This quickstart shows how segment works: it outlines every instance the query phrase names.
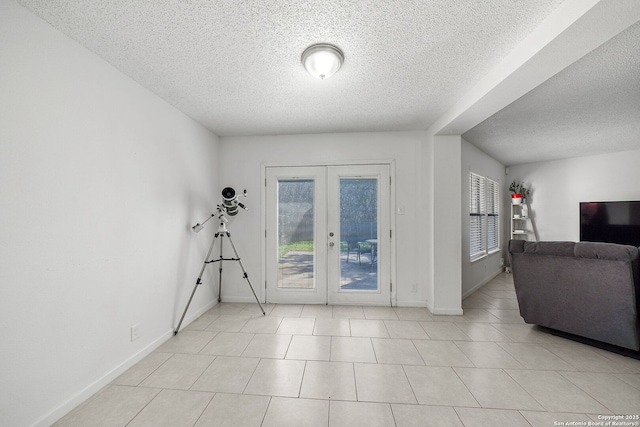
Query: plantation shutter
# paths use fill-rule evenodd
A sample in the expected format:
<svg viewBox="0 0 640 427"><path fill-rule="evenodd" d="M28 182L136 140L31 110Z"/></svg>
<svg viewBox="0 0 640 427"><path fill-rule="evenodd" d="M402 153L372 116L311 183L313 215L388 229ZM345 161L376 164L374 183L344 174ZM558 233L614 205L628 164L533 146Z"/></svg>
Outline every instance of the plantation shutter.
<svg viewBox="0 0 640 427"><path fill-rule="evenodd" d="M482 256L486 253L483 247L484 234L483 219L485 212L484 177L470 172L470 205L469 209L470 215L469 221L470 227L470 255L471 261Z"/></svg>
<svg viewBox="0 0 640 427"><path fill-rule="evenodd" d="M490 252L497 250L499 246L499 184L491 179L486 179L487 206L487 251Z"/></svg>

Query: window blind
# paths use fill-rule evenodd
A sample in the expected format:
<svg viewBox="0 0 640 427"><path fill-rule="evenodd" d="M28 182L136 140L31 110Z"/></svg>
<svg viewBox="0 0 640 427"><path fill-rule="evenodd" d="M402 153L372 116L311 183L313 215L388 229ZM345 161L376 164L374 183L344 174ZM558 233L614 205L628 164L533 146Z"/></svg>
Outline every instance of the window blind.
<svg viewBox="0 0 640 427"><path fill-rule="evenodd" d="M471 261L478 259L488 253L493 252L499 249L500 241L499 212L500 208L499 183L483 176L470 172L470 185L469 183L470 195L469 210L470 216L469 220L470 234L470 257Z"/></svg>
<svg viewBox="0 0 640 427"><path fill-rule="evenodd" d="M474 173L470 173L470 204L469 208L470 216L469 220L470 228L470 257L472 260L485 254L483 241L484 241L483 218L485 214L485 182L485 178Z"/></svg>
<svg viewBox="0 0 640 427"><path fill-rule="evenodd" d="M499 249L499 243L499 185L497 182L487 178L486 181L487 205L487 251L489 252Z"/></svg>

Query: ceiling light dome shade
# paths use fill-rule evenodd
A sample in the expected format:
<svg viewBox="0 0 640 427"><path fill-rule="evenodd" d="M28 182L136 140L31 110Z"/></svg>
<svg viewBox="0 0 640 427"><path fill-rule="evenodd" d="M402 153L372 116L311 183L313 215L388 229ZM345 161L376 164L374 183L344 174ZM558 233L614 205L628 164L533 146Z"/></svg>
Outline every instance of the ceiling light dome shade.
<svg viewBox="0 0 640 427"><path fill-rule="evenodd" d="M326 44L316 44L308 47L302 54L302 63L310 74L315 77L321 79L325 79L330 77L338 71L344 61L344 55L342 51L334 45Z"/></svg>

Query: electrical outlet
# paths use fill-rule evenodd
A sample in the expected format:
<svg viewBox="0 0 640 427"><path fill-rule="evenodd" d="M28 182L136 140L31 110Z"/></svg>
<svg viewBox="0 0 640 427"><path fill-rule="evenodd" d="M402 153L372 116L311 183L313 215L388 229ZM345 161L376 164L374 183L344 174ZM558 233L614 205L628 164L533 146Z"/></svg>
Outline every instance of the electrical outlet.
<svg viewBox="0 0 640 427"><path fill-rule="evenodd" d="M504 258L500 258L500 265L503 266L504 266Z"/></svg>
<svg viewBox="0 0 640 427"><path fill-rule="evenodd" d="M133 342L137 340L140 336L140 326L138 323L137 325L131 326L130 329L130 336L131 342Z"/></svg>
<svg viewBox="0 0 640 427"><path fill-rule="evenodd" d="M417 293L417 283L413 283L411 286L411 292L413 293Z"/></svg>

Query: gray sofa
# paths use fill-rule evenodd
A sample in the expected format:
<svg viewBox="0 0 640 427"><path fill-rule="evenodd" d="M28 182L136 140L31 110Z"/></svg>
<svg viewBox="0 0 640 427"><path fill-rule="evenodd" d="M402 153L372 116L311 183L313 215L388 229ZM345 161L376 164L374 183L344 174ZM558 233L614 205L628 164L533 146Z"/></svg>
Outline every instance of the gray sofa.
<svg viewBox="0 0 640 427"><path fill-rule="evenodd" d="M640 266L639 249L632 246L605 243L575 242L530 242L522 240L510 240L508 250L510 255L513 278L521 315L526 323L539 325L593 340L636 351L640 350L640 321L638 315L640 307Z"/></svg>

